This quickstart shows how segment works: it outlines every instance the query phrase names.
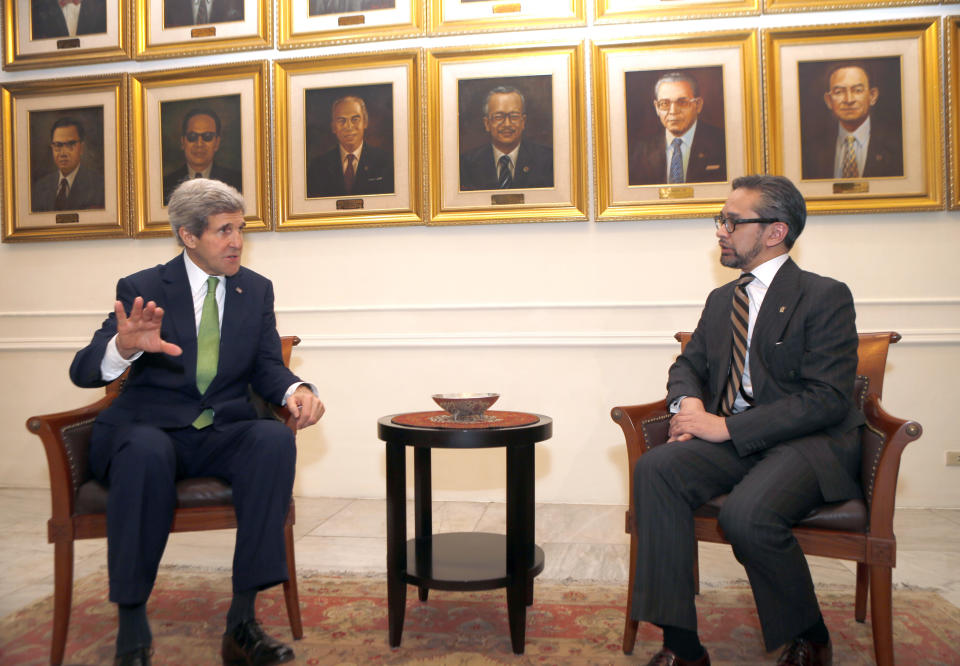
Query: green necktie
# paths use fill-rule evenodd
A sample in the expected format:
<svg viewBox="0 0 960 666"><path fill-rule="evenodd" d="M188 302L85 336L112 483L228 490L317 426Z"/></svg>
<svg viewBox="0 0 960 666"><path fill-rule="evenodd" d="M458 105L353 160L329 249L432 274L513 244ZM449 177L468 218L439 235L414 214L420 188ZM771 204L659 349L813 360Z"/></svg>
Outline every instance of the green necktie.
<svg viewBox="0 0 960 666"><path fill-rule="evenodd" d="M196 382L201 395L205 393L217 372L220 339L218 306L216 300L216 290L219 281L219 277L211 276L207 282L207 291L202 308L201 319L197 339L197 355ZM205 409L192 424L197 430L211 425L213 421L213 409Z"/></svg>

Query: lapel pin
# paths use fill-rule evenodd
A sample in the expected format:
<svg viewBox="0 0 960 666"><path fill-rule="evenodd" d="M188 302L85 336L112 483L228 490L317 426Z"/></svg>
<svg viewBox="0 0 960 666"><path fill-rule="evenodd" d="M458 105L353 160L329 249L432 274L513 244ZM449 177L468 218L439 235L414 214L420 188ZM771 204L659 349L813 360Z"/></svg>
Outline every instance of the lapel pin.
<svg viewBox="0 0 960 666"><path fill-rule="evenodd" d="M780 314L784 313L786 309L785 306L780 306L779 311ZM238 290L239 292L239 287Z"/></svg>
<svg viewBox="0 0 960 666"><path fill-rule="evenodd" d="M235 288L236 293L241 294L243 293L242 288L238 286L238 287Z"/></svg>

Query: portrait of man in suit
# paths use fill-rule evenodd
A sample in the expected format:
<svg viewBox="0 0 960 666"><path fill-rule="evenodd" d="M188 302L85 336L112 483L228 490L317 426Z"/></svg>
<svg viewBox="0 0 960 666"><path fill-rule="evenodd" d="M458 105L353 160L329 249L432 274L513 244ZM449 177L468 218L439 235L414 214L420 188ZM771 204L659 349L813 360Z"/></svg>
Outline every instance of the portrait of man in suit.
<svg viewBox="0 0 960 666"><path fill-rule="evenodd" d="M106 6L105 0L38 0L31 0L31 35L34 40L41 39L78 36L92 34L105 33L107 29Z"/></svg>
<svg viewBox="0 0 960 666"><path fill-rule="evenodd" d="M659 122L643 128L639 137L629 149L628 178L629 185L674 184L716 182L726 181L726 161L725 136L722 127L710 124L703 117L705 102L698 79L690 71L678 70L661 74L652 89L653 107ZM711 102L722 103L722 98Z"/></svg>
<svg viewBox="0 0 960 666"><path fill-rule="evenodd" d="M802 178L807 179L847 179L903 176L903 153L899 71L889 71L900 66L896 59L879 58L854 61L834 61L823 63L801 63L801 86L811 69L821 69L823 74L819 88L823 89L822 104L801 104L801 132ZM820 122L814 125L814 115L820 116ZM882 71L890 77L877 75Z"/></svg>
<svg viewBox="0 0 960 666"><path fill-rule="evenodd" d="M240 170L229 167L215 161L215 157L220 149L222 129L220 117L211 107L195 107L190 109L183 115L179 143L184 162L173 169L166 171L163 177L164 205L166 205L172 193L182 181L193 178L208 178L221 181L242 192L242 174Z"/></svg>
<svg viewBox="0 0 960 666"><path fill-rule="evenodd" d="M31 201L31 210L35 212L104 209L104 179L101 169L84 159L86 143L86 132L83 124L77 117L61 116L51 125L49 145L55 169L33 182Z"/></svg>
<svg viewBox="0 0 960 666"><path fill-rule="evenodd" d="M394 164L392 151L377 146L367 140L367 129L371 124L365 100L359 94L349 94L336 98L330 106L330 118L329 131L335 138L337 144L310 161L307 170L307 197L351 197L394 193Z"/></svg>
<svg viewBox="0 0 960 666"><path fill-rule="evenodd" d="M391 9L395 8L395 0L309 0L309 15L313 16L368 11L382 9Z"/></svg>
<svg viewBox="0 0 960 666"><path fill-rule="evenodd" d="M182 250L172 260L119 279L112 311L86 347L77 352L70 367L70 378L80 388L102 387L130 369L123 391L97 416L92 429L89 463L93 475L108 489L107 508L109 599L119 607L115 665L149 665L153 641L146 609L176 508L176 483L180 478L216 476L231 484L237 520L232 579L233 596L220 649L224 663L277 664L293 660L292 649L263 632L253 612L258 591L288 580L283 524L290 505L295 472L296 444L292 431L281 421L259 418L247 392L250 387L269 403L287 406L300 429L316 423L325 410L312 385L304 383L284 365L275 320L273 283L240 263L244 242L244 203L238 191L220 181L193 178L180 185L171 197L168 209L172 232Z"/></svg>
<svg viewBox="0 0 960 666"><path fill-rule="evenodd" d="M632 486L639 551L632 590L632 619L655 624L663 630L663 648L650 663L705 665L711 663L697 633L694 572L694 511L711 498L727 493L717 519L750 581L767 651L785 646L777 664L831 664L832 644L817 601L807 561L790 528L820 504L861 497L859 432L865 417L853 397L858 359L858 339L852 293L843 282L802 270L787 254L805 226L806 203L794 184L782 176L759 175L736 178L722 211L715 219L721 265L737 270L738 277L710 292L691 339L668 371L669 441L645 451L634 468Z"/></svg>
<svg viewBox="0 0 960 666"><path fill-rule="evenodd" d="M244 0L163 0L163 7L164 27L169 28L196 25L203 25L244 20Z"/></svg>
<svg viewBox="0 0 960 666"><path fill-rule="evenodd" d="M525 96L518 87L499 85L489 90L485 96L481 110L481 121L488 140L478 147L460 153L460 187L461 191L480 190L545 188L554 186L553 148L524 138L527 122L527 108Z"/></svg>

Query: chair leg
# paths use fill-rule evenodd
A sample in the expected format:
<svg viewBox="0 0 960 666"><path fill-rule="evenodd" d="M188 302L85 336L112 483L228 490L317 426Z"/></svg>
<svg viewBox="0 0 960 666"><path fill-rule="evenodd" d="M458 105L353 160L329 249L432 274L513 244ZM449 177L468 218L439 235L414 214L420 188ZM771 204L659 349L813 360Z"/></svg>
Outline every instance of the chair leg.
<svg viewBox="0 0 960 666"><path fill-rule="evenodd" d="M693 552L693 572L694 590L696 595L700 594L699 564L699 542L696 542Z"/></svg>
<svg viewBox="0 0 960 666"><path fill-rule="evenodd" d="M868 596L869 572L868 566L862 562L858 562L856 566L856 584L855 607L855 618L857 622L864 623L866 615L866 608Z"/></svg>
<svg viewBox="0 0 960 666"><path fill-rule="evenodd" d="M64 656L72 602L72 595L74 556L73 539L55 542L54 551L54 613L53 627L52 631L50 665L58 666L62 663Z"/></svg>
<svg viewBox="0 0 960 666"><path fill-rule="evenodd" d="M635 572L637 556L637 541L635 533L631 531L630 538L630 553L628 579L626 613L622 644L622 650L624 654L632 654L634 647L639 624L637 620L632 620L632 610L633 600L632 593L634 585Z"/></svg>
<svg viewBox="0 0 960 666"><path fill-rule="evenodd" d="M283 583L283 587L288 616L293 637L298 640L303 637L303 631L297 584L297 578L294 551L293 526L287 523L284 530L285 534L286 554L288 573L288 580Z"/></svg>
<svg viewBox="0 0 960 666"><path fill-rule="evenodd" d="M869 571L872 628L876 660L877 666L893 666L892 607L892 568L887 566L870 565Z"/></svg>

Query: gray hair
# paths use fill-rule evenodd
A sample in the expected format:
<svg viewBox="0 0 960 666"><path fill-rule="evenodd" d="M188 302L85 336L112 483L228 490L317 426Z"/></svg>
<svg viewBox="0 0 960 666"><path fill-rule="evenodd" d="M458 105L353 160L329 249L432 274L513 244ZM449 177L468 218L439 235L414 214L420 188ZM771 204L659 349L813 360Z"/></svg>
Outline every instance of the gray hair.
<svg viewBox="0 0 960 666"><path fill-rule="evenodd" d="M525 98L521 91L515 87L503 86L498 86L488 92L484 99L482 110L484 116L488 116L489 102L490 98L495 94L517 94L521 100L521 109L524 114L526 111Z"/></svg>
<svg viewBox="0 0 960 666"><path fill-rule="evenodd" d="M186 180L177 187L171 195L168 204L168 213L173 234L180 246L185 245L179 235L179 229L183 228L196 237L200 237L207 228L209 216L223 213L244 212L244 202L241 194L234 188L218 180L198 178Z"/></svg>
<svg viewBox="0 0 960 666"><path fill-rule="evenodd" d="M673 71L661 76L656 82L654 90L654 100L658 99L659 88L662 83L669 82L685 82L690 85L694 98L700 97L699 85L697 81L692 75L679 71Z"/></svg>
<svg viewBox="0 0 960 666"><path fill-rule="evenodd" d="M361 110L363 119L365 123L369 122L367 108L365 102L361 97L354 95L346 95L336 99L331 106L331 118L334 118L336 107L342 103L353 101L359 105Z"/></svg>

